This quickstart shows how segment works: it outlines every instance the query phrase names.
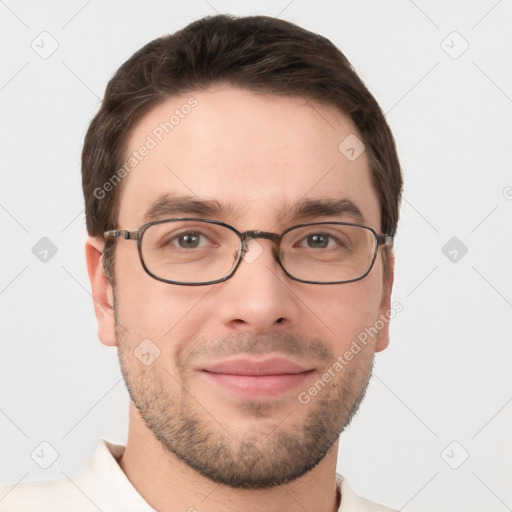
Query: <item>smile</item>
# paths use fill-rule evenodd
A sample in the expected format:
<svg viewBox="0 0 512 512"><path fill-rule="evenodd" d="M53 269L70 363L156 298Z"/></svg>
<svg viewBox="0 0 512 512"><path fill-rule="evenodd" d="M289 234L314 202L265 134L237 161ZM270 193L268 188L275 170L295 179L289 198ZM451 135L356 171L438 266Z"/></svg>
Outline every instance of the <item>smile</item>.
<svg viewBox="0 0 512 512"><path fill-rule="evenodd" d="M201 370L201 374L205 376L208 381L216 386L245 398L269 398L279 396L295 389L309 378L314 369L305 367L284 358L259 359L249 358L239 358L213 364Z"/></svg>

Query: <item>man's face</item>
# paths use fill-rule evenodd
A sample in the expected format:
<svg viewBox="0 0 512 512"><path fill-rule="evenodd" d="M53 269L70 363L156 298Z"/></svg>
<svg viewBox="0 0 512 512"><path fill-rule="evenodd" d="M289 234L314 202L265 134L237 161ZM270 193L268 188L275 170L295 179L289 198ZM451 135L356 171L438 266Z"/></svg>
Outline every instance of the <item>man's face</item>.
<svg viewBox="0 0 512 512"><path fill-rule="evenodd" d="M387 345L387 329L374 338L340 371L331 371L336 358L349 349L354 339L389 309L390 283L383 282L383 268L380 253L370 274L358 282L332 285L306 284L289 279L274 258L271 240L250 241L247 254L233 277L222 283L203 286L182 286L156 281L143 270L134 241L117 240L116 253L115 319L121 367L132 399L144 421L164 447L209 479L235 487L265 488L298 478L321 461L357 409L370 377L374 353ZM215 201L220 210L205 217L228 223L239 231L258 230L280 233L290 226L307 222L356 220L349 214L314 214L299 218L284 212L304 201L348 199L357 206L364 217L364 223L380 233L380 210L365 152L352 162L337 149L341 141L357 131L349 119L332 108L295 98L284 98L220 86L166 100L146 115L131 134L128 155L148 143L148 134L157 143L127 176L121 195L118 228L135 230L148 221L146 215L156 201L184 196L194 201ZM157 219L176 217L204 217L196 207L176 209L161 207ZM197 101L196 107L181 110L178 123L167 133L158 130L192 95ZM332 378L307 402L299 399L330 367ZM137 347L147 339L141 347L157 358L148 366L139 361Z"/></svg>

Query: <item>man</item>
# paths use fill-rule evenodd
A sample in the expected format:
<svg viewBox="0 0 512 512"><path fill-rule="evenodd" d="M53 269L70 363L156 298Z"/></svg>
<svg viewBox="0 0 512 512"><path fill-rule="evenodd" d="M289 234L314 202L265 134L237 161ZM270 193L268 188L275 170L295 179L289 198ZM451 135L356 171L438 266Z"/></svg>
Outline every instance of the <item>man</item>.
<svg viewBox="0 0 512 512"><path fill-rule="evenodd" d="M88 234L86 255L101 343L118 347L121 368L131 398L127 447L103 441L81 475L70 481L19 484L2 500L2 510L101 511L195 510L302 511L382 511L391 510L356 496L336 468L339 436L357 410L370 379L374 355L388 345L388 324L395 307L391 302L394 262L391 243L397 227L402 178L392 134L377 104L341 53L326 39L282 20L265 17L236 18L220 15L199 20L178 32L151 42L125 62L108 84L103 104L90 126L83 147L82 168Z"/></svg>

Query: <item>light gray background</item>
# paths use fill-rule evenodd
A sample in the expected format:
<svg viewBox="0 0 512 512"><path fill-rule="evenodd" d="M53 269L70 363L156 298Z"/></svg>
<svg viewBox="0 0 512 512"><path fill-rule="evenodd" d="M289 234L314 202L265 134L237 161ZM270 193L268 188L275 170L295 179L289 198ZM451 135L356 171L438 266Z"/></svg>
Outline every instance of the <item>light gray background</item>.
<svg viewBox="0 0 512 512"><path fill-rule="evenodd" d="M504 511L512 508L510 441L512 402L510 324L512 303L511 268L512 152L512 71L512 1L311 1L239 2L219 0L175 1L32 1L8 0L0 2L1 78L1 156L0 219L2 247L0 273L1 340L0 351L0 483L70 478L78 474L102 438L124 445L127 434L128 395L120 374L116 349L105 347L98 341L84 258L85 231L80 176L80 151L87 125L97 110L108 79L131 54L153 38L177 30L200 16L222 12L279 16L330 38L348 57L384 109L396 137L406 182L396 247L397 262L394 296L405 307L392 323L390 348L377 356L375 375L359 414L342 437L338 467L359 494L393 507L416 511ZM30 456L43 440L51 444L60 456L47 470L40 468ZM43 264L31 249L44 236L57 247L57 253ZM51 50L51 41L43 30L58 42L58 49L45 60L30 45ZM453 236L460 240L444 251L458 250L455 263L441 250ZM462 257L461 242L469 249Z"/></svg>

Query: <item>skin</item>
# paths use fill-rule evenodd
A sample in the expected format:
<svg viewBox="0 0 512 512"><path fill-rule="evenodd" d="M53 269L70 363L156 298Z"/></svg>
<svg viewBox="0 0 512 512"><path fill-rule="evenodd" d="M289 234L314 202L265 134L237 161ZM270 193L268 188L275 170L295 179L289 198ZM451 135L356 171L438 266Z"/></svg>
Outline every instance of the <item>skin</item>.
<svg viewBox="0 0 512 512"><path fill-rule="evenodd" d="M116 284L115 295L101 268L102 238L89 237L85 248L101 343L118 347L122 371L131 395L128 442L120 466L138 491L154 509L217 511L223 510L282 511L316 510L322 512L338 510L335 480L339 433L346 426L363 396L370 376L374 354L389 345L387 324L308 405L297 401L298 393L308 389L365 328L390 309L394 262L391 255L389 280L384 281L381 249L371 273L360 281L338 285L313 285L290 280L273 257L271 240L257 240L263 251L250 264L243 261L234 276L226 282L207 286L181 286L162 283L147 275L140 264L135 242L118 239L115 264ZM136 230L144 223L143 217L150 204L165 191L232 205L231 209L216 217L242 231L255 229L279 233L288 227L306 221L353 220L349 217L294 218L281 216L282 206L306 199L351 199L364 214L365 224L380 232L380 210L365 152L351 163L337 148L348 135L358 133L350 119L332 107L298 99L259 94L225 85L221 85L168 99L148 113L135 128L130 139L130 151L139 148L154 129L193 95L199 104L125 177L121 194L118 228ZM298 388L273 398L245 400L211 384L196 369L202 363L213 360L214 350L226 357L234 353L284 355L315 369L307 382ZM235 467L261 485L251 489L216 482L205 473ZM148 337L161 353L151 365L145 367L134 355L135 348ZM207 468L195 468L174 453L181 448L187 456L196 455ZM187 420L195 421L197 440L186 440ZM275 470L276 485L262 482L263 475ZM305 455L292 450L293 440L308 448ZM248 467L240 465L241 445L250 462ZM209 438L200 438L207 430Z"/></svg>

